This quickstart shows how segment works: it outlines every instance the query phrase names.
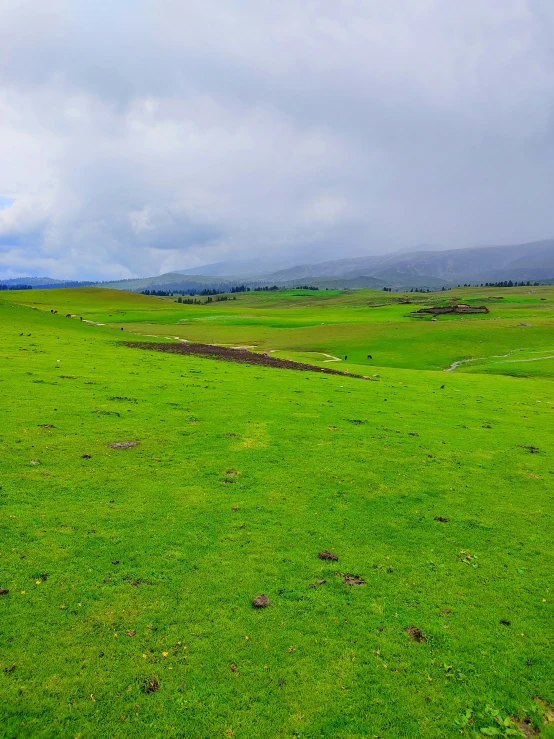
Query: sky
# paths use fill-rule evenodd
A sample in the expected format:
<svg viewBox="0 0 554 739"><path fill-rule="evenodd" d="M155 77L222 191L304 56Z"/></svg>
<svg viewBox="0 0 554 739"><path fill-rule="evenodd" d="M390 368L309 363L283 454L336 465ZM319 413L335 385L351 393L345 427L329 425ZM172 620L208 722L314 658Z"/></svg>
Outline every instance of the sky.
<svg viewBox="0 0 554 739"><path fill-rule="evenodd" d="M545 0L185 0L0 0L0 277L49 276L70 279L113 279L156 274L221 261L256 258L303 262L387 252L424 244L451 247L517 243L554 237L554 2Z"/></svg>

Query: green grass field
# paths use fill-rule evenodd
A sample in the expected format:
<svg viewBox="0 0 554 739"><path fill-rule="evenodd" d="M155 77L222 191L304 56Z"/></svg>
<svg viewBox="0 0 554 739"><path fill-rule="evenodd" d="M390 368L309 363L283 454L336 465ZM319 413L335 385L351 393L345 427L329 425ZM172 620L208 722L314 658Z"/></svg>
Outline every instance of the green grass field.
<svg viewBox="0 0 554 739"><path fill-rule="evenodd" d="M505 289L461 289L430 296L364 290L243 294L234 301L188 306L164 299L99 289L37 290L0 293L0 588L10 591L0 596L0 736L7 737L309 739L429 738L495 736L554 736L553 625L554 465L553 461L554 287ZM328 354L341 360L324 366L379 376L376 382L131 349L120 342L151 335L247 347L321 365ZM453 298L490 307L488 315L414 318L409 314L420 306ZM256 611L250 603L259 592L269 595L270 606ZM366 585L345 585L346 573L363 577ZM338 563L317 558L322 549L337 553ZM113 449L111 442L137 441L133 448ZM426 640L418 642L405 629L419 628ZM399 298L411 298L417 305L398 304ZM450 372L444 368L471 358Z"/></svg>

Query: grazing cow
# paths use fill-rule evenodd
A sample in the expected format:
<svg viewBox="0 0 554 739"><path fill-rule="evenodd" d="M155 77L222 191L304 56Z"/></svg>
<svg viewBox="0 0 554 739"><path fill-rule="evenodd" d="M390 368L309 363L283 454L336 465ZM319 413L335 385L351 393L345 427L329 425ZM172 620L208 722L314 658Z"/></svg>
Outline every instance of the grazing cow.
<svg viewBox="0 0 554 739"><path fill-rule="evenodd" d="M347 360L348 358L348 356L345 356L344 359Z"/></svg>
<svg viewBox="0 0 554 739"><path fill-rule="evenodd" d="M372 359L372 355L368 354L367 357L367 359Z"/></svg>
<svg viewBox="0 0 554 739"><path fill-rule="evenodd" d="M71 316L71 314L66 314L66 318L70 318Z"/></svg>
<svg viewBox="0 0 554 739"><path fill-rule="evenodd" d="M83 319L81 315L80 317L80 321L83 321Z"/></svg>

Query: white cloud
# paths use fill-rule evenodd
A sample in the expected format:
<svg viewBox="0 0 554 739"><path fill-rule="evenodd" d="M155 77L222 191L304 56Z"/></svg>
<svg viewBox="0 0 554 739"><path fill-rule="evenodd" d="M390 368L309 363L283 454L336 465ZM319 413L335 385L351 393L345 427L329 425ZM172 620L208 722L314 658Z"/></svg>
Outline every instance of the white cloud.
<svg viewBox="0 0 554 739"><path fill-rule="evenodd" d="M320 0L314 3L218 0L94 3L89 0L44 0L40 3L0 0L0 195L14 199L13 205L0 211L0 275L47 273L63 277L106 277L153 273L224 259L293 252L303 259L366 253L421 242L462 244L527 240L554 235L554 214L550 202L554 177L553 66L554 17L548 0L397 0Z"/></svg>

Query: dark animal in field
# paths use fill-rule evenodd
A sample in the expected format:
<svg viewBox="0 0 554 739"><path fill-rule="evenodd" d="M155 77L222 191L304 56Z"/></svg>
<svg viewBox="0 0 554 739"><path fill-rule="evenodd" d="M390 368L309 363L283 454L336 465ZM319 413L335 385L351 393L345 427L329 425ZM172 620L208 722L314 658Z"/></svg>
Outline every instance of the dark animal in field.
<svg viewBox="0 0 554 739"><path fill-rule="evenodd" d="M368 354L367 357L367 359L372 359L372 355Z"/></svg>
<svg viewBox="0 0 554 739"><path fill-rule="evenodd" d="M83 321L83 317L81 315L80 317L80 321Z"/></svg>
<svg viewBox="0 0 554 739"><path fill-rule="evenodd" d="M71 316L71 314L66 314L66 318L70 318Z"/></svg>
<svg viewBox="0 0 554 739"><path fill-rule="evenodd" d="M344 359L347 360L348 358L348 356L345 356Z"/></svg>

